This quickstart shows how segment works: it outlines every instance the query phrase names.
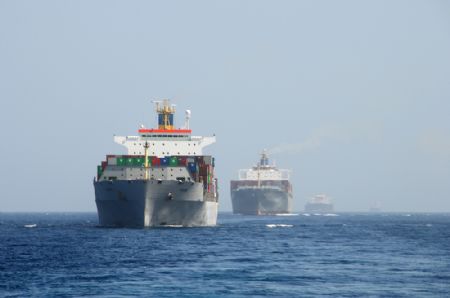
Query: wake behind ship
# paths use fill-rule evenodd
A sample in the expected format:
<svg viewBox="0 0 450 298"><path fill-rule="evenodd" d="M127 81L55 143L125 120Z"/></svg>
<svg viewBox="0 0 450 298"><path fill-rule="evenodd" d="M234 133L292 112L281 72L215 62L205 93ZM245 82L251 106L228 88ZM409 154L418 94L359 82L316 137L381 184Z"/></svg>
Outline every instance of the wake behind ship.
<svg viewBox="0 0 450 298"><path fill-rule="evenodd" d="M292 192L292 186L289 180L290 170L279 169L273 165L269 165L269 160L266 152L263 152L259 163L251 169L239 170L239 180L232 180L230 185L233 213L247 215L260 215L283 214L287 214L292 212L292 203L293 199Z"/></svg>
<svg viewBox="0 0 450 298"><path fill-rule="evenodd" d="M127 155L107 155L105 160L98 167L97 176L94 180L95 196L100 226L109 226L140 227L161 226L209 226L216 225L218 206L217 179L214 175L214 157L202 155L202 149L215 142L215 137L206 137L192 136L189 127L190 111L186 110L186 118L185 127L181 129L174 129L174 120L175 108L167 99L162 102L156 102L156 111L158 115L158 129L148 129L141 126L138 136L115 136L113 141L127 148Z"/></svg>

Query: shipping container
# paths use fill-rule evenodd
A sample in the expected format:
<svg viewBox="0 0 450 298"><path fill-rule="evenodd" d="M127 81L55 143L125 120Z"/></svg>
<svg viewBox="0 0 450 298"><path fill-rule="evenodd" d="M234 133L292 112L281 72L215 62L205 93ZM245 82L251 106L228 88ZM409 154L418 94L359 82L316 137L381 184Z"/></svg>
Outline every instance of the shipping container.
<svg viewBox="0 0 450 298"><path fill-rule="evenodd" d="M134 164L134 158L132 157L127 157L126 160L126 165L129 166L133 166Z"/></svg>
<svg viewBox="0 0 450 298"><path fill-rule="evenodd" d="M120 156L118 158L117 156L116 162L118 166L125 166L126 164L126 159L124 157Z"/></svg>
<svg viewBox="0 0 450 298"><path fill-rule="evenodd" d="M103 173L103 169L101 165L97 166L97 175L98 179L100 178Z"/></svg>
<svg viewBox="0 0 450 298"><path fill-rule="evenodd" d="M197 171L197 167L195 163L193 162L189 162L188 164L188 168L189 172L194 173Z"/></svg>
<svg viewBox="0 0 450 298"><path fill-rule="evenodd" d="M109 156L108 155L107 160L108 165L112 165L113 166L117 165L117 158L115 157Z"/></svg>
<svg viewBox="0 0 450 298"><path fill-rule="evenodd" d="M210 156L203 156L203 160L206 165L211 165L212 163L212 157Z"/></svg>
<svg viewBox="0 0 450 298"><path fill-rule="evenodd" d="M144 166L144 158L142 157L134 157L133 161L133 165L135 166L139 166L140 167Z"/></svg>
<svg viewBox="0 0 450 298"><path fill-rule="evenodd" d="M150 157L147 157L148 161L148 166L151 166L152 165L152 161L153 161L152 157L148 156ZM142 159L142 166L145 166L145 156L140 158Z"/></svg>
<svg viewBox="0 0 450 298"><path fill-rule="evenodd" d="M172 166L178 166L178 158L174 156L170 158L169 161L169 165Z"/></svg>
<svg viewBox="0 0 450 298"><path fill-rule="evenodd" d="M160 164L163 165L168 165L169 163L169 158L163 157L165 158L160 158Z"/></svg>
<svg viewBox="0 0 450 298"><path fill-rule="evenodd" d="M187 164L187 158L183 156L184 157L178 157L179 163L179 165L186 166Z"/></svg>
<svg viewBox="0 0 450 298"><path fill-rule="evenodd" d="M152 165L159 166L160 164L160 159L156 157L152 157L151 162Z"/></svg>

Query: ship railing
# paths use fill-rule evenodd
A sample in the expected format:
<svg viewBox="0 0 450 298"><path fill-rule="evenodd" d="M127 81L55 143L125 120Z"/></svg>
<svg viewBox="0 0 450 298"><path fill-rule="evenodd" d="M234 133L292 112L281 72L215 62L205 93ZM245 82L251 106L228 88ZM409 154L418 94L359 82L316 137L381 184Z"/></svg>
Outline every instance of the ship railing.
<svg viewBox="0 0 450 298"><path fill-rule="evenodd" d="M273 175L267 175L265 170L259 171L262 173L268 177L261 177L260 180L289 180L290 178L290 172L292 171L285 169L277 169L273 171ZM239 180L258 180L258 170L248 169L239 169L238 174Z"/></svg>
<svg viewBox="0 0 450 298"><path fill-rule="evenodd" d="M269 185L253 186L249 186L241 185L236 188L238 189L276 189L278 190L283 188L279 185Z"/></svg>

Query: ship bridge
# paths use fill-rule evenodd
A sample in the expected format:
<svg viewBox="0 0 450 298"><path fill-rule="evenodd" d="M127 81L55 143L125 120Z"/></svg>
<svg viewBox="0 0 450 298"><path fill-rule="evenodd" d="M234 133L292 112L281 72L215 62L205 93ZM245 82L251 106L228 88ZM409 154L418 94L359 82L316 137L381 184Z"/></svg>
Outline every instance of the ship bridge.
<svg viewBox="0 0 450 298"><path fill-rule="evenodd" d="M274 165L270 165L268 155L266 150L262 151L260 160L257 165L250 169L243 169L239 170L238 174L239 176L239 180L253 180L257 181L266 180L290 180L290 171L285 169L279 169Z"/></svg>
<svg viewBox="0 0 450 298"><path fill-rule="evenodd" d="M156 110L158 117L158 128L153 128L149 129L142 126L138 131L139 136L114 136L114 141L119 144L127 148L127 155L145 155L145 146L148 146L148 154L154 156L160 157L171 156L199 156L203 155L203 148L215 142L216 140L215 136L210 137L192 136L192 131L189 127L189 122L191 114L191 110L186 110L185 124L183 128L176 129L174 123L175 105L170 104L169 100L155 101Z"/></svg>

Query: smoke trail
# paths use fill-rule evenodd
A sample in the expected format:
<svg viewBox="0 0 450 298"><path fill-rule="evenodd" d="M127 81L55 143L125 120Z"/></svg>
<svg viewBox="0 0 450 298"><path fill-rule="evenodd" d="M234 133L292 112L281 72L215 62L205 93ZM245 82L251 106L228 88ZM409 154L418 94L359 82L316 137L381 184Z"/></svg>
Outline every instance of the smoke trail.
<svg viewBox="0 0 450 298"><path fill-rule="evenodd" d="M346 128L341 126L333 125L322 127L313 131L312 134L303 141L298 143L283 143L276 146L268 150L268 154L300 154L305 152L314 150L322 146L326 143L334 141L342 142L346 142L356 137L360 137L362 135L368 136L368 131L360 126L354 126L351 128Z"/></svg>
<svg viewBox="0 0 450 298"><path fill-rule="evenodd" d="M420 135L418 141L419 148L424 152L431 154L435 156L442 157L450 160L450 134L442 130L432 129L434 130L429 130Z"/></svg>

